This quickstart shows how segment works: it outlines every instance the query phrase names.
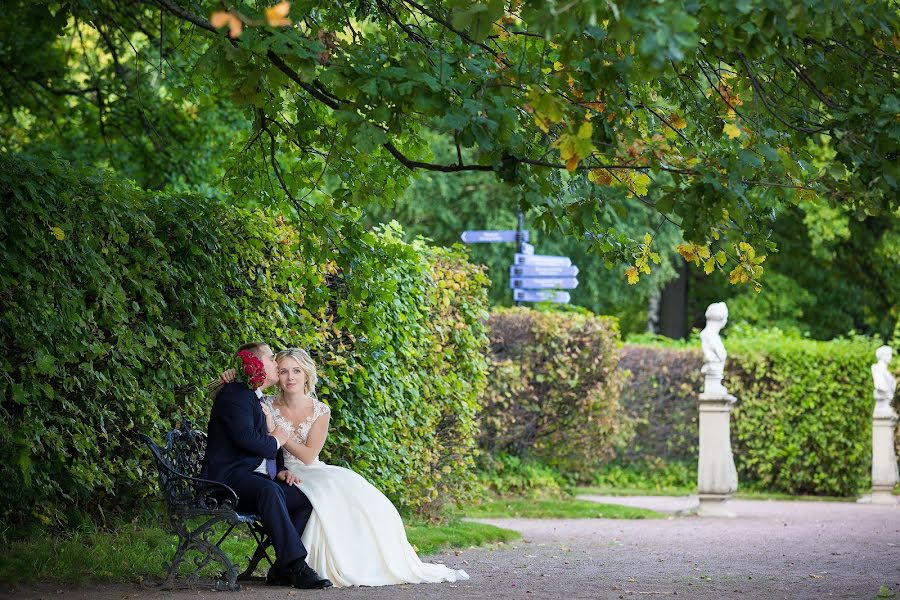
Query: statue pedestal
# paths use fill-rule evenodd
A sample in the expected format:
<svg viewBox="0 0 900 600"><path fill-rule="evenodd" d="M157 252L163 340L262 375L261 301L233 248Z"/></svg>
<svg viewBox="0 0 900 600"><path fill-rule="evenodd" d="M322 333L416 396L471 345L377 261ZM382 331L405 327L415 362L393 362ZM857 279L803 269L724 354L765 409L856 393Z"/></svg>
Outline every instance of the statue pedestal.
<svg viewBox="0 0 900 600"><path fill-rule="evenodd" d="M728 393L704 393L699 395L699 445L698 478L699 504L697 514L701 516L716 517L732 517L737 516L726 507L731 494L737 490L738 481L730 441L730 410L736 398Z"/></svg>
<svg viewBox="0 0 900 600"><path fill-rule="evenodd" d="M876 414L873 418L873 429L872 446L873 450L872 471L872 491L871 504L894 505L898 504L898 499L892 493L899 480L897 458L894 445L894 430L898 419L896 414Z"/></svg>

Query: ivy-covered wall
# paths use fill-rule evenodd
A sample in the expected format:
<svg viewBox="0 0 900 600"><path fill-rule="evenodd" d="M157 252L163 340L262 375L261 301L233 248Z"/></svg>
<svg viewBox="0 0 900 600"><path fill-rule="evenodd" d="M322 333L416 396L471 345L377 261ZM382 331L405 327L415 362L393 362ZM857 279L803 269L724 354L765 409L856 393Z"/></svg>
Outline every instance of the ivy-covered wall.
<svg viewBox="0 0 900 600"><path fill-rule="evenodd" d="M403 509L427 510L446 500L465 499L472 491L478 397L485 383L486 276L460 252L404 242L395 227L347 241L342 253L277 219L196 197L146 192L107 174L91 172L46 156L0 155L0 197L6 213L0 224L0 402L0 464L4 465L4 484L0 489L0 516L10 523L36 517L46 523L61 522L76 514L136 507L156 494L148 453L136 442L135 431L161 437L182 412L203 423L211 407L202 386L229 364L230 353L244 341L262 339L274 347L305 346L317 360L321 376L320 397L333 408L332 427L322 458L352 468L368 478ZM365 251L346 252L351 243Z"/></svg>

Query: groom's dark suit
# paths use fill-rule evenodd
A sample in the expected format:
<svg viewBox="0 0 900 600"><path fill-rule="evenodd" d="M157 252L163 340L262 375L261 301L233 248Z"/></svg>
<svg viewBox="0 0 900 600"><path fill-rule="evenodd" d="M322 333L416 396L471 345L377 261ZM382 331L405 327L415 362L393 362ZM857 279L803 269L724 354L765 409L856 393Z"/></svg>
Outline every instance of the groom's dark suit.
<svg viewBox="0 0 900 600"><path fill-rule="evenodd" d="M254 472L265 459L276 459L278 472L284 468L283 452L278 446L276 439L268 435L266 423L258 396L243 383L228 383L221 389L214 402L209 420L207 446L201 477L224 483L234 489L239 498L238 510L259 513L275 548L277 561L283 568L300 558L306 558L307 552L300 538L312 512L312 507L307 497L296 487Z"/></svg>

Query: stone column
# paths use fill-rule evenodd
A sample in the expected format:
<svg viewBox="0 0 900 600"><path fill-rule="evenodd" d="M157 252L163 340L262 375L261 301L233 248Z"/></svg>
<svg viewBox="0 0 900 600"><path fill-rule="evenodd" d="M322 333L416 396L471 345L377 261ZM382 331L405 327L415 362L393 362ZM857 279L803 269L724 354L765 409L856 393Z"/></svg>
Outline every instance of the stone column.
<svg viewBox="0 0 900 600"><path fill-rule="evenodd" d="M738 480L730 443L730 417L731 407L737 398L729 394L703 393L699 395L699 446L698 479L699 500L698 515L714 517L735 517L726 504L732 493L737 490Z"/></svg>
<svg viewBox="0 0 900 600"><path fill-rule="evenodd" d="M873 429L872 446L873 450L872 469L872 485L871 504L878 504L897 505L897 499L893 494L894 488L900 480L894 444L894 431L898 419L896 414L880 414L876 413L873 418Z"/></svg>

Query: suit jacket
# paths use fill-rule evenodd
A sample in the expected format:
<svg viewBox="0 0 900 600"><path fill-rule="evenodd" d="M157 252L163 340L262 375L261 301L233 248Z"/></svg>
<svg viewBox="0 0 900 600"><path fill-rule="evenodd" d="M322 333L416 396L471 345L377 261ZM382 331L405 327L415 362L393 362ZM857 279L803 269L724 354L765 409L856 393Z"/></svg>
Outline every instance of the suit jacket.
<svg viewBox="0 0 900 600"><path fill-rule="evenodd" d="M251 475L260 465L263 459L275 459L278 472L284 468L283 452L278 446L276 439L268 434L265 417L260 406L260 400L254 391L247 388L245 383L234 382L227 384L221 389L212 406L207 433L207 446L200 477L228 484L236 478Z"/></svg>

